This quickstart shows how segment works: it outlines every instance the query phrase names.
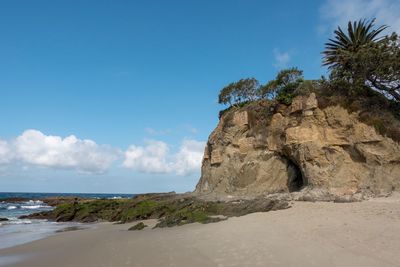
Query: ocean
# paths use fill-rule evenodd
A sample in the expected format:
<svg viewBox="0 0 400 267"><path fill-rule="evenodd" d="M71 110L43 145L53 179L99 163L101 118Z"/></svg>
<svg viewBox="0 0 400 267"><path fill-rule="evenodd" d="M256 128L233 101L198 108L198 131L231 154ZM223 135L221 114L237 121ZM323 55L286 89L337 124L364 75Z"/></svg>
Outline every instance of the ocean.
<svg viewBox="0 0 400 267"><path fill-rule="evenodd" d="M4 193L0 192L0 218L5 218L9 221L0 221L0 249L1 249L29 242L46 237L53 234L57 231L67 227L81 225L78 223L58 223L45 220L19 219L20 216L43 211L48 211L52 209L52 207L48 206L39 199L61 196L74 196L82 198L104 199L129 198L133 197L133 194L96 194L90 193L86 194L78 193ZM22 202L7 202L1 200L6 198L23 198L29 200Z"/></svg>

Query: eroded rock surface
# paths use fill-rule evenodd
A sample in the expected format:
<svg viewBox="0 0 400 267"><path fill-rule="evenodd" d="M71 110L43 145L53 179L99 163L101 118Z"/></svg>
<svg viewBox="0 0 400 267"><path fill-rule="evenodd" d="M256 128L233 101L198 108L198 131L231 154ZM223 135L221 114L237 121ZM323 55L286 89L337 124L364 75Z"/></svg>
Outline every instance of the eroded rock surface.
<svg viewBox="0 0 400 267"><path fill-rule="evenodd" d="M357 113L351 113L339 106L331 106L320 110L315 94L306 97L302 96L294 98L291 106L278 105L274 106L261 102L254 105L224 114L216 128L209 138L202 165L202 175L195 192L200 195L253 196L274 193L299 191L303 188L321 190L333 196L344 196L362 192L381 194L400 189L400 144L391 139L378 134L373 127L360 122Z"/></svg>

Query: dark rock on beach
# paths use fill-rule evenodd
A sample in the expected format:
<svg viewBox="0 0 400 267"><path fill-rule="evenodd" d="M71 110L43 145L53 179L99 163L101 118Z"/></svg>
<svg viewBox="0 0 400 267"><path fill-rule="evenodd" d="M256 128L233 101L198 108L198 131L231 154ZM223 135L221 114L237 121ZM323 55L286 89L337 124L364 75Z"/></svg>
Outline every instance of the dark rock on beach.
<svg viewBox="0 0 400 267"><path fill-rule="evenodd" d="M156 219L160 220L156 227L167 227L197 222L200 223L207 223L216 222L234 216L242 216L250 213L259 212L265 212L289 208L289 203L285 200L262 198L247 200L213 201L201 199L189 194L161 193L163 194L147 194L139 195L132 199L99 199L85 200L77 199L57 205L54 210L32 214L20 218L39 219L46 219L59 222L66 222L70 221L81 222L95 222L104 221L125 223L149 219Z"/></svg>
<svg viewBox="0 0 400 267"><path fill-rule="evenodd" d="M42 211L44 212L39 212L27 215L23 215L18 218L21 219L34 219L45 220L50 219L51 215L50 217L51 212L49 211Z"/></svg>
<svg viewBox="0 0 400 267"><path fill-rule="evenodd" d="M128 229L129 231L133 231L142 230L148 226L146 225L142 222L141 222L137 224L136 224Z"/></svg>

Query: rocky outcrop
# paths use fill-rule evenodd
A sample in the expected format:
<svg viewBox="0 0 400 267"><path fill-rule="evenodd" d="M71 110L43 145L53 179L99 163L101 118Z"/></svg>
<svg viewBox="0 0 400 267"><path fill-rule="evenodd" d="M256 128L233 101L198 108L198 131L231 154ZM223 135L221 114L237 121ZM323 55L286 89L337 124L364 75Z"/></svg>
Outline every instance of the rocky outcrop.
<svg viewBox="0 0 400 267"><path fill-rule="evenodd" d="M230 111L223 115L217 127L209 138L202 165L202 174L195 191L198 195L211 195L254 196L274 193L299 191L305 188L319 190L335 196L344 196L362 192L377 194L385 193L400 189L400 147L399 143L377 133L374 128L361 122L357 113L351 113L339 106L330 106L320 110L315 93L308 96L297 96L290 106L272 104L268 101L253 103L239 110Z"/></svg>
<svg viewBox="0 0 400 267"><path fill-rule="evenodd" d="M187 224L196 222L201 223L212 223L227 219L228 217L241 216L251 213L258 212L266 212L290 208L289 202L285 199L271 198L257 198L248 200L244 199L237 200L231 199L228 201L209 201L196 197L189 193L185 194L165 193L155 193L153 194L144 194L138 195L131 199L78 199L73 202L65 203L58 205L55 209L19 217L22 219L45 219L60 222L67 222L72 221L86 223L105 221L125 223L150 219L159 219L155 227L168 227Z"/></svg>

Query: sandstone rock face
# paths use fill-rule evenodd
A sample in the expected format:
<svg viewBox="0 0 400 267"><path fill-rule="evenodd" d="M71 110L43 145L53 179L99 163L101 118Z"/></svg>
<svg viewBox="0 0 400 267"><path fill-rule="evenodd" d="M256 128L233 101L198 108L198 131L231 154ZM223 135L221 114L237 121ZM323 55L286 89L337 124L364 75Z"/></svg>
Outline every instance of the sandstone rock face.
<svg viewBox="0 0 400 267"><path fill-rule="evenodd" d="M202 175L195 192L201 195L207 194L241 196L254 196L272 193L299 191L304 188L326 191L335 196L344 196L366 191L376 194L385 193L400 189L400 144L389 138L379 135L374 128L359 121L356 113L349 114L348 111L338 106L331 106L322 110L318 108L316 96L312 94L308 97L298 97L293 100L292 105L286 108L280 106L265 120L259 119L259 114L245 108L222 117L219 124L209 138L202 165Z"/></svg>

